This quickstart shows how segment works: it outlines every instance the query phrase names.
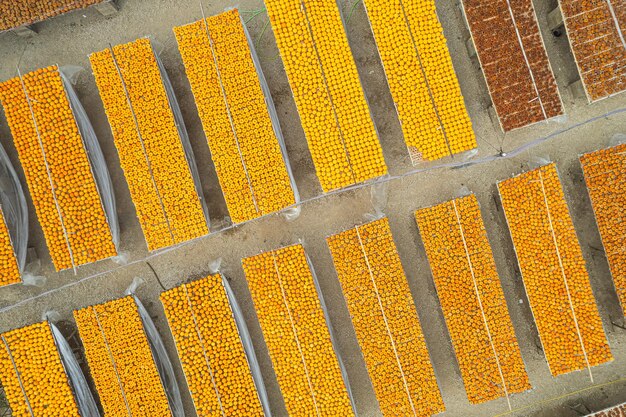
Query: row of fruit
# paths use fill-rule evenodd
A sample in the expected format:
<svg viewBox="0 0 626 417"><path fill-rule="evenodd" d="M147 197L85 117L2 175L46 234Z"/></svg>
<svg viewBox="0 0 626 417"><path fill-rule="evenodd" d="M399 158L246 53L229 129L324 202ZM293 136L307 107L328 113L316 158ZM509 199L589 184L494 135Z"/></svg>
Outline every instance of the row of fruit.
<svg viewBox="0 0 626 417"><path fill-rule="evenodd" d="M283 61L320 183L325 192L362 182L386 174L387 169L378 137L360 81L355 62L351 52L343 26L339 9L334 1L266 0L266 7Z"/></svg>
<svg viewBox="0 0 626 417"><path fill-rule="evenodd" d="M369 19L401 123L406 144L410 148L414 148L427 160L433 160L476 148L477 144L470 119L467 112L441 25L438 19L433 0L424 1L412 0L366 0L364 3L368 13Z"/></svg>
<svg viewBox="0 0 626 417"><path fill-rule="evenodd" d="M296 202L290 179L276 132L281 128L271 119L259 77L260 69L255 66L251 50L239 12L235 9L198 22L174 28L178 45L195 100L230 216L234 223L241 223L269 213L275 212L292 205Z"/></svg>
<svg viewBox="0 0 626 417"><path fill-rule="evenodd" d="M53 66L13 78L0 84L0 101L3 106L38 218L54 265L57 270L64 270L117 255L111 231L84 142L68 98L65 85L58 68Z"/></svg>
<svg viewBox="0 0 626 417"><path fill-rule="evenodd" d="M220 275L216 274L190 283L184 284L161 294L161 301L171 330L186 379L198 416L224 415L251 416L263 416L263 408L252 376L248 359L240 338L240 333L234 318L232 308Z"/></svg>
<svg viewBox="0 0 626 417"><path fill-rule="evenodd" d="M532 0L525 0L503 3L499 0L463 0L462 3L473 41L492 100L502 128L506 132L564 114L563 106L541 35Z"/></svg>
<svg viewBox="0 0 626 417"><path fill-rule="evenodd" d="M26 327L10 331L0 335L0 381L10 405L13 417L65 416L70 417L80 417L79 409L76 402L50 327L47 321Z"/></svg>
<svg viewBox="0 0 626 417"><path fill-rule="evenodd" d="M581 249L569 212L555 164L549 164L499 183L498 186L505 214L517 256L524 284L543 347L551 372L555 376L576 370L586 369L613 360L593 294Z"/></svg>
<svg viewBox="0 0 626 417"><path fill-rule="evenodd" d="M75 311L74 316L84 348L84 352L105 415L118 416L137 416L170 417L171 413L164 386L161 380L137 306L132 296L122 298Z"/></svg>
<svg viewBox="0 0 626 417"><path fill-rule="evenodd" d="M623 245L624 239L624 225L626 221L622 213L626 203L626 174L623 169L626 165L626 143L613 147L585 154L580 159L587 187L593 208L614 283L623 311L626 311L626 258Z"/></svg>
<svg viewBox="0 0 626 417"><path fill-rule="evenodd" d="M284 400L289 415L346 416L355 416L341 370L311 269L302 246L295 245L243 259L243 267L257 315Z"/></svg>
<svg viewBox="0 0 626 417"><path fill-rule="evenodd" d="M114 140L135 207L149 250L155 250L208 234L208 227L202 205L182 141L154 52L148 39L140 39L130 43L113 47L91 55L90 59L96 81L112 130Z"/></svg>
<svg viewBox="0 0 626 417"><path fill-rule="evenodd" d="M0 206L0 287L18 283L21 282L19 268L16 255L10 233L6 221L3 211Z"/></svg>
<svg viewBox="0 0 626 417"><path fill-rule="evenodd" d="M443 412L445 408L407 281L391 233L387 219L384 218L329 237L327 239L352 322L379 405L383 415L429 416Z"/></svg>
<svg viewBox="0 0 626 417"><path fill-rule="evenodd" d="M470 195L431 207L418 210L415 214L432 272L440 303L464 382L467 395L471 403L480 403L525 391L531 388L506 303L476 197Z"/></svg>
<svg viewBox="0 0 626 417"><path fill-rule="evenodd" d="M106 0L12 0L0 2L0 32L7 30L34 23L74 10L85 8L94 4L100 3Z"/></svg>

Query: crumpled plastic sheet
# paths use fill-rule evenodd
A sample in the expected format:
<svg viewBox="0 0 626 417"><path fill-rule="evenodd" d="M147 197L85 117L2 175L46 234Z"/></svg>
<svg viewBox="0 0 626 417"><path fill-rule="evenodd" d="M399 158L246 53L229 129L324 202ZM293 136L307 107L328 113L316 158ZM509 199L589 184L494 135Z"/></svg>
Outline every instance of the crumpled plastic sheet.
<svg viewBox="0 0 626 417"><path fill-rule="evenodd" d="M93 173L110 229L115 247L119 250L120 242L120 231L118 218L116 210L116 204L114 191L111 179L106 162L97 137L90 121L73 87L78 73L83 69L80 67L75 67L69 66L60 68L60 73L74 117L75 117L90 164L90 168Z"/></svg>
<svg viewBox="0 0 626 417"><path fill-rule="evenodd" d="M0 144L0 205L2 209L14 249L20 272L23 273L26 265L28 238L29 233L28 210L25 194L15 170L4 148Z"/></svg>
<svg viewBox="0 0 626 417"><path fill-rule="evenodd" d="M75 397L81 417L99 417L101 416L96 402L81 368L69 344L55 324L48 322L56 345Z"/></svg>
<svg viewBox="0 0 626 417"><path fill-rule="evenodd" d="M154 54L161 76L171 110L172 110L179 136L182 143L189 168L193 179L197 194L201 204L209 230L210 228L210 219L207 205L204 197L199 174L193 151L185 125L181 110L175 95L174 90L166 70L158 54L155 51Z"/></svg>
<svg viewBox="0 0 626 417"><path fill-rule="evenodd" d="M139 299L135 294L136 290L143 284L143 279L136 277L124 294L132 296L137 306L159 375L164 388L173 417L185 417L183 404L179 386L177 382L172 363L167 353L165 346L155 325L150 315Z"/></svg>

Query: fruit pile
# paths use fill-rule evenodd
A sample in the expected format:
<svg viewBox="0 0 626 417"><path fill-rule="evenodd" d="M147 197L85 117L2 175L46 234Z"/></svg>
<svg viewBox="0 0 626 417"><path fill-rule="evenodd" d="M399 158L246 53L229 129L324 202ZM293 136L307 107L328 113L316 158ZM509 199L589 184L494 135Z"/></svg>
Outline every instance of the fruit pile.
<svg viewBox="0 0 626 417"><path fill-rule="evenodd" d="M136 304L131 295L117 300L75 311L74 315L87 360L105 415L118 416L137 416L172 417L164 389L156 367Z"/></svg>
<svg viewBox="0 0 626 417"><path fill-rule="evenodd" d="M555 376L576 370L584 369L613 360L593 294L578 239L568 209L556 167L553 163L499 183L498 188L514 245L528 298L551 373Z"/></svg>
<svg viewBox="0 0 626 417"><path fill-rule="evenodd" d="M0 206L0 287L21 282L20 273L18 264L11 238L5 219L2 208Z"/></svg>
<svg viewBox="0 0 626 417"><path fill-rule="evenodd" d="M550 66L533 5L532 0L522 0L511 2L509 6L500 0L463 0L462 3L479 60L484 74L494 107L499 117L502 129L506 132L554 117L564 113L563 107L554 75Z"/></svg>
<svg viewBox="0 0 626 417"><path fill-rule="evenodd" d="M327 239L342 289L381 411L386 416L430 416L444 411L445 409L408 284L393 240L387 219L384 218L332 236Z"/></svg>
<svg viewBox="0 0 626 417"><path fill-rule="evenodd" d="M431 207L418 210L415 214L430 264L439 299L459 365L469 401L474 404L525 391L531 388L497 273L495 264L482 219L477 199L474 194Z"/></svg>
<svg viewBox="0 0 626 417"><path fill-rule="evenodd" d="M2 334L0 344L0 381L4 389L13 417L35 417L54 416L81 417L50 328L48 322L43 322Z"/></svg>
<svg viewBox="0 0 626 417"><path fill-rule="evenodd" d="M222 277L218 274L187 284L182 285L161 294L161 299L170 328L174 337L189 389L193 399L197 416L263 416L263 411L226 291L222 283Z"/></svg>
<svg viewBox="0 0 626 417"><path fill-rule="evenodd" d="M201 119L230 215L234 223L239 223L280 210L295 203L291 182L274 128L269 112L239 13L235 9L210 18L174 29L178 45Z"/></svg>
<svg viewBox="0 0 626 417"><path fill-rule="evenodd" d="M433 160L476 148L477 143L456 76L441 25L437 16L434 1L400 0L365 0L365 5L381 58L398 113L407 146L416 150L427 160Z"/></svg>
<svg viewBox="0 0 626 417"><path fill-rule="evenodd" d="M266 5L276 40L290 84L322 189L326 192L359 183L386 174L387 169L377 134L361 84L355 63L347 39L338 7L335 1L304 0L265 0Z"/></svg>
<svg viewBox="0 0 626 417"><path fill-rule="evenodd" d="M561 8L569 41L581 75L589 100L595 101L626 90L626 47L622 35L626 22L626 8L623 3L614 1L590 2L583 2L576 0L560 0L559 4Z"/></svg>
<svg viewBox="0 0 626 417"><path fill-rule="evenodd" d="M3 31L34 23L74 10L85 8L91 5L102 2L103 0L13 0L9 1L0 1L0 32Z"/></svg>
<svg viewBox="0 0 626 417"><path fill-rule="evenodd" d="M90 55L90 59L96 81L112 130L120 160L149 250L155 250L208 234L208 227L172 111L168 99L150 41L146 39L140 39L134 42L113 47L113 52L109 49Z"/></svg>
<svg viewBox="0 0 626 417"><path fill-rule="evenodd" d="M613 279L623 311L626 313L626 254L623 247L625 222L623 218L623 212L626 205L626 144L616 146L583 155L580 159L591 201Z"/></svg>
<svg viewBox="0 0 626 417"><path fill-rule="evenodd" d="M117 252L83 141L71 108L61 76L57 67L51 66L11 79L0 84L0 96L23 170L25 174L30 193L52 260L57 271L71 268L114 256Z"/></svg>
<svg viewBox="0 0 626 417"><path fill-rule="evenodd" d="M294 245L241 260L243 266L257 314L284 399L288 414L296 416L305 415L313 415L329 417L354 415L325 317L303 247L299 245Z"/></svg>
<svg viewBox="0 0 626 417"><path fill-rule="evenodd" d="M625 403L600 411L596 413L590 414L585 417L622 417L626 416L626 403Z"/></svg>

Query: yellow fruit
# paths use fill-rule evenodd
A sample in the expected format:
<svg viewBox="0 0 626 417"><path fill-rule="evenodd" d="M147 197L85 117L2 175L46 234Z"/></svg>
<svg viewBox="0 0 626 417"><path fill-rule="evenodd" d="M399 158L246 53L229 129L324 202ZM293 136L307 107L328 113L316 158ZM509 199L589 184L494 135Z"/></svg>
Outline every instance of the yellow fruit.
<svg viewBox="0 0 626 417"><path fill-rule="evenodd" d="M61 76L56 66L51 66L11 79L0 84L0 96L26 178L31 197L53 262L57 271L71 268L117 255L111 232L81 135L68 100Z"/></svg>
<svg viewBox="0 0 626 417"><path fill-rule="evenodd" d="M289 176L267 106L239 13L235 9L213 17L174 29L179 48L211 152L230 215L234 223L240 223L277 211L294 204L295 200Z"/></svg>
<svg viewBox="0 0 626 417"><path fill-rule="evenodd" d="M391 233L387 219L384 218L329 237L327 239L342 289L380 408L384 416L429 416L443 412L445 408L427 349L419 320L408 285Z"/></svg>
<svg viewBox="0 0 626 417"><path fill-rule="evenodd" d="M54 416L81 417L50 328L46 321L2 334L0 344L0 380L11 409L13 417L35 417Z"/></svg>
<svg viewBox="0 0 626 417"><path fill-rule="evenodd" d="M110 49L92 54L90 60L96 81L109 121L120 160L149 250L154 250L180 243L208 234L208 227L176 124L149 39L140 39L130 43L113 47L113 55Z"/></svg>
<svg viewBox="0 0 626 417"><path fill-rule="evenodd" d="M161 294L161 299L170 328L174 337L187 382L198 416L227 416L238 417L254 416L263 417L263 411L229 301L220 275L216 274L188 284L184 284Z"/></svg>
<svg viewBox="0 0 626 417"><path fill-rule="evenodd" d="M163 386L157 370L136 304L131 295L120 299L74 311L74 315L87 360L105 415L116 416L172 417Z"/></svg>
<svg viewBox="0 0 626 417"><path fill-rule="evenodd" d="M388 173L375 127L365 97L336 2L324 0L266 0L265 3L277 43L286 71L322 189L326 192L369 180Z"/></svg>
<svg viewBox="0 0 626 417"><path fill-rule="evenodd" d="M613 360L590 284L583 256L567 205L555 164L553 163L499 183L499 190L529 301L551 372L554 376L604 363Z"/></svg>
<svg viewBox="0 0 626 417"><path fill-rule="evenodd" d="M299 245L294 245L241 260L259 321L285 403L289 415L298 416L311 415L323 417L354 416L347 390L342 376L325 317L303 247Z"/></svg>
<svg viewBox="0 0 626 417"><path fill-rule="evenodd" d="M495 264L482 219L476 197L471 195L431 207L417 210L415 214L430 264L439 299L464 382L467 395L471 403L480 403L527 390L531 387L498 277Z"/></svg>
<svg viewBox="0 0 626 417"><path fill-rule="evenodd" d="M404 135L405 141L410 150L427 160L433 160L476 148L477 143L456 76L441 25L437 17L434 0L365 0L364 2L396 107Z"/></svg>

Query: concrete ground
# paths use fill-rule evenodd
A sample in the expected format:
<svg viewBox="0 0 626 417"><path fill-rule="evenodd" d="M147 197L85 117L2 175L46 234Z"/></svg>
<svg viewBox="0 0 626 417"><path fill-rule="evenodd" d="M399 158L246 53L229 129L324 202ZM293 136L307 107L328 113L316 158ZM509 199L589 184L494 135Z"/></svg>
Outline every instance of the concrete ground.
<svg viewBox="0 0 626 417"><path fill-rule="evenodd" d="M15 76L18 63L23 73L50 64L84 66L76 87L97 132L113 179L122 234L122 250L129 258L123 266L108 260L62 273L54 272L30 199L30 243L41 259L40 273L48 278L42 287L16 286L0 290L0 332L40 321L46 311L54 310L71 323L72 310L121 296L135 276L147 282L137 292L153 316L173 359L177 357L158 298L161 289L155 274L166 289L207 272L212 261L222 258L222 270L230 279L244 311L261 364L274 415L286 416L285 408L256 317L241 265L240 258L302 241L312 261L329 308L331 324L338 337L338 350L347 363L348 373L360 417L380 415L324 238L363 222L382 205L371 198L373 189L387 194L385 207L421 321L447 409L446 416L571 416L626 401L626 330L611 324L623 322L577 159L579 154L606 147L615 135L626 132L626 93L589 106L584 99L573 99L566 87L578 77L565 36L553 37L546 26L547 14L558 0L535 1L546 44L564 101L567 117L504 134L489 114L490 99L477 61L470 59L464 43L469 35L456 1L437 1L438 10L479 142L477 162L502 150L509 152L528 143L539 143L513 156L454 169L426 165L413 172L363 7L360 3L351 11L352 0L340 0L346 16L351 15L346 28L380 136L391 176L375 187L368 185L326 196L321 194L293 100L265 13L251 13L264 7L261 0L204 0L203 5L207 16L236 5L245 11L277 109L297 182L303 201L300 217L290 223L281 215L272 215L235 227L228 227L225 206L171 28L201 18L199 0L121 0L121 13L106 19L91 10L75 12L37 25L40 34L27 40L12 33L0 34L0 81ZM89 53L145 36L153 38L172 80L189 130L213 224L213 234L159 253L148 253L136 218L105 115L88 62ZM558 164L615 362L593 368L593 383L585 371L553 378L544 359L496 192L496 182L536 166L544 160L554 160ZM511 397L513 412L502 399L475 406L468 403L436 294L424 249L412 214L414 210L458 196L466 187L478 196L515 329L534 390ZM15 164L23 184L24 179L4 116L0 116L0 139ZM174 361L189 417L194 415L178 361Z"/></svg>

